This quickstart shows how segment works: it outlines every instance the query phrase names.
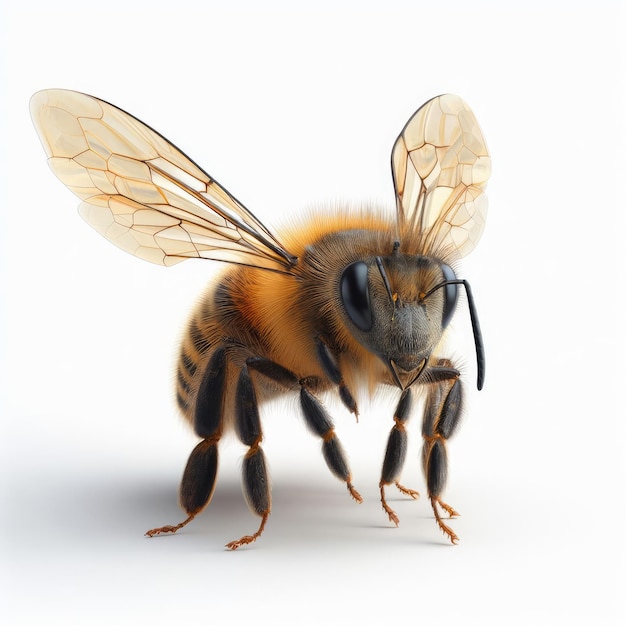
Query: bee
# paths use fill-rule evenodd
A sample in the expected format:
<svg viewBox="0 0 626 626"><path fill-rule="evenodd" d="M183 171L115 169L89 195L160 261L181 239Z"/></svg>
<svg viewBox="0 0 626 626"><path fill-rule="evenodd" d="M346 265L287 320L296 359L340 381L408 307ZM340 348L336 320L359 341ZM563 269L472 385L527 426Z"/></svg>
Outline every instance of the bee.
<svg viewBox="0 0 626 626"><path fill-rule="evenodd" d="M226 544L232 550L255 541L262 534L271 511L271 496L259 409L264 402L280 394L297 394L306 425L320 439L325 462L357 502L362 501L331 417L320 396L324 392L337 393L344 406L358 418L357 389L375 390L381 385L397 388L399 395L383 461L379 486L382 509L396 526L399 518L386 500L386 488L392 485L413 499L420 495L398 482L407 452L406 424L419 391L424 394L422 467L436 523L453 544L459 539L444 518L458 513L441 499L447 478L446 441L455 433L464 406L460 371L440 352L443 336L454 314L461 287L465 290L476 348L478 389L482 389L485 369L483 343L470 285L452 268L479 242L488 208L484 191L490 172L490 161L483 135L471 110L458 95L442 95L425 103L408 121L392 147L391 162L396 201L395 215L380 209L361 211L342 206L327 215L315 215L275 236L246 207L162 135L121 109L92 96L66 90L44 90L31 97L31 114L54 174L83 201L78 212L98 232L120 248L152 263L170 266L190 258L209 259L227 263L192 313L180 348L176 378L176 403L200 440L191 453L183 473L179 501L187 516L183 522L148 530L147 536L178 532L210 503L216 482L221 435L232 429L247 448L242 465L244 493L251 510L261 519L257 531Z"/></svg>

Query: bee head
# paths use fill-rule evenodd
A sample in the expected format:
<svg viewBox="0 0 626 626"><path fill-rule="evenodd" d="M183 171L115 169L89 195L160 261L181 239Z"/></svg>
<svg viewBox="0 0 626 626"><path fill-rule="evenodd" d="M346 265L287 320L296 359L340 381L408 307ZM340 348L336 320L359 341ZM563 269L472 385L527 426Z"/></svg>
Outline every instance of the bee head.
<svg viewBox="0 0 626 626"><path fill-rule="evenodd" d="M382 230L346 230L322 238L306 249L302 259L302 280L304 284L302 310L310 311L319 333L327 337L334 337L338 351L349 350L352 341L382 361L390 375L390 382L404 389L415 383L426 368L428 361L454 316L461 285L466 291L475 342L478 365L478 387L482 388L484 373L484 353L481 334L470 288L467 281L457 278L451 266L441 258L401 252L400 245ZM387 254L378 255L376 250L390 250Z"/></svg>
<svg viewBox="0 0 626 626"><path fill-rule="evenodd" d="M392 255L353 262L344 269L340 281L340 295L345 321L355 339L369 351L377 355L387 366L394 382L402 389L407 388L417 380L426 366L431 353L439 342L456 309L459 283L466 286L479 363L479 389L483 378L482 342L469 287L466 282L458 279L449 265L427 257L402 255L395 250Z"/></svg>

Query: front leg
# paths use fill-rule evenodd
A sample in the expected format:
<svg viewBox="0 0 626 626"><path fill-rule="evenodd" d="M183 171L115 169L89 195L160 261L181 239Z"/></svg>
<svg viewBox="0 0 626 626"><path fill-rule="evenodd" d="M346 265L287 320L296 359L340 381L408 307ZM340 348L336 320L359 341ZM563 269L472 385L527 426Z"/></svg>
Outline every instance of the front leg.
<svg viewBox="0 0 626 626"><path fill-rule="evenodd" d="M451 517L459 515L454 509L441 500L441 495L445 487L447 476L447 459L446 442L453 434L460 420L462 409L462 385L457 371L456 377L448 380L443 380L433 384L429 388L426 400L422 431L424 442L422 458L423 467L427 482L428 494L438 526L449 538L453 544L458 543L458 537L450 527L443 522L439 510L439 506ZM440 360L438 365L447 368L451 365L448 360Z"/></svg>
<svg viewBox="0 0 626 626"><path fill-rule="evenodd" d="M410 415L412 401L411 388L403 391L394 413L394 424L389 435L379 486L381 497L381 503L391 522L398 526L399 519L396 513L387 503L385 496L385 486L394 483L401 492L415 499L419 498L419 493L412 489L408 489L399 483L398 479L405 461L407 448L407 436L405 424Z"/></svg>
<svg viewBox="0 0 626 626"><path fill-rule="evenodd" d="M338 365L335 357L326 343L321 338L317 338L316 344L318 360L327 376L334 384L338 386L339 395L343 403L351 413L355 414L358 422L358 409L354 398L346 385Z"/></svg>

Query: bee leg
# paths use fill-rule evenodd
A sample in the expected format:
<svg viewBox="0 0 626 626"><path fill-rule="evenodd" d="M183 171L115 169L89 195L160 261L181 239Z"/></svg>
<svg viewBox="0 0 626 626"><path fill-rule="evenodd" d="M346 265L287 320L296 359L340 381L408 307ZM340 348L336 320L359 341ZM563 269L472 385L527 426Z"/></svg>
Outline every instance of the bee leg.
<svg viewBox="0 0 626 626"><path fill-rule="evenodd" d="M239 377L236 393L235 408L235 424L237 435L242 442L249 447L243 462L243 481L246 498L251 509L261 517L261 523L257 531L252 535L247 535L229 543L225 546L232 550L253 542L260 536L264 529L271 510L271 495L264 454L260 444L263 438L258 409L256 393L246 365L244 365Z"/></svg>
<svg viewBox="0 0 626 626"><path fill-rule="evenodd" d="M411 389L405 389L402 393L394 414L394 425L390 431L379 485L381 497L381 503L391 522L398 526L399 519L396 513L388 504L385 497L385 487L392 483L403 493L415 499L419 498L419 493L400 484L397 479L405 462L407 446L407 436L405 428L405 424L409 417L412 402Z"/></svg>
<svg viewBox="0 0 626 626"><path fill-rule="evenodd" d="M346 483L349 492L353 499L359 503L363 502L362 498L351 482L352 478L343 449L335 433L331 418L319 400L303 385L300 392L301 407L308 427L323 440L323 454L327 464L332 473Z"/></svg>
<svg viewBox="0 0 626 626"><path fill-rule="evenodd" d="M296 391L299 387L301 404L306 423L313 432L323 439L323 453L327 464L332 472L346 483L350 495L358 502L362 502L362 498L351 483L351 475L343 449L334 431L332 420L324 408L307 387L306 381L300 380L294 373L280 365L264 357L251 357L245 362L249 368L266 376L287 390Z"/></svg>
<svg viewBox="0 0 626 626"><path fill-rule="evenodd" d="M166 533L174 533L187 524L209 503L214 491L218 462L218 445L222 432L223 405L226 377L226 347L215 350L206 368L199 388L194 417L194 430L203 439L193 450L189 458L183 474L180 490L180 504L188 515L187 519L175 526L165 526L149 530L145 535L150 536Z"/></svg>
<svg viewBox="0 0 626 626"><path fill-rule="evenodd" d="M316 342L318 359L328 377L332 382L338 386L340 398L349 411L354 414L357 420L359 415L355 399L347 387L338 366L336 359L326 344L322 340L318 338Z"/></svg>
<svg viewBox="0 0 626 626"><path fill-rule="evenodd" d="M447 455L445 443L451 437L459 423L462 410L462 384L458 376L433 384L429 389L426 401L422 431L424 442L422 457L424 472L426 477L429 497L438 526L448 537L453 544L458 543L458 537L454 532L442 519L439 508L443 509L451 517L459 515L453 508L441 500L440 496L444 489L447 478ZM445 365L449 362L441 360L440 365Z"/></svg>

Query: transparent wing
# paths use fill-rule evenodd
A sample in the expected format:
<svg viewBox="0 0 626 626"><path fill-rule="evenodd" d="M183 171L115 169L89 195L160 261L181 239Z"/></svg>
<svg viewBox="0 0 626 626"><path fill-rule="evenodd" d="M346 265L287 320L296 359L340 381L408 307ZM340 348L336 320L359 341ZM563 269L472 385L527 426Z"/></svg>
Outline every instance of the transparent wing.
<svg viewBox="0 0 626 626"><path fill-rule="evenodd" d="M78 211L88 223L110 241L127 252L154 263L169 266L189 258L206 258L287 272L297 261L249 211L191 160L162 136L129 114L99 99L77 92L61 90L47 90L36 93L31 100L31 115L49 160L50 167L61 181L82 200Z"/></svg>
<svg viewBox="0 0 626 626"><path fill-rule="evenodd" d="M491 163L484 139L475 117L465 102L458 96L447 94L432 99L424 105L410 118L395 143L392 152L392 170L397 202L397 218L400 235L419 233L425 246L454 246L462 257L475 247L483 231L487 210L487 200L483 191L490 175Z"/></svg>

